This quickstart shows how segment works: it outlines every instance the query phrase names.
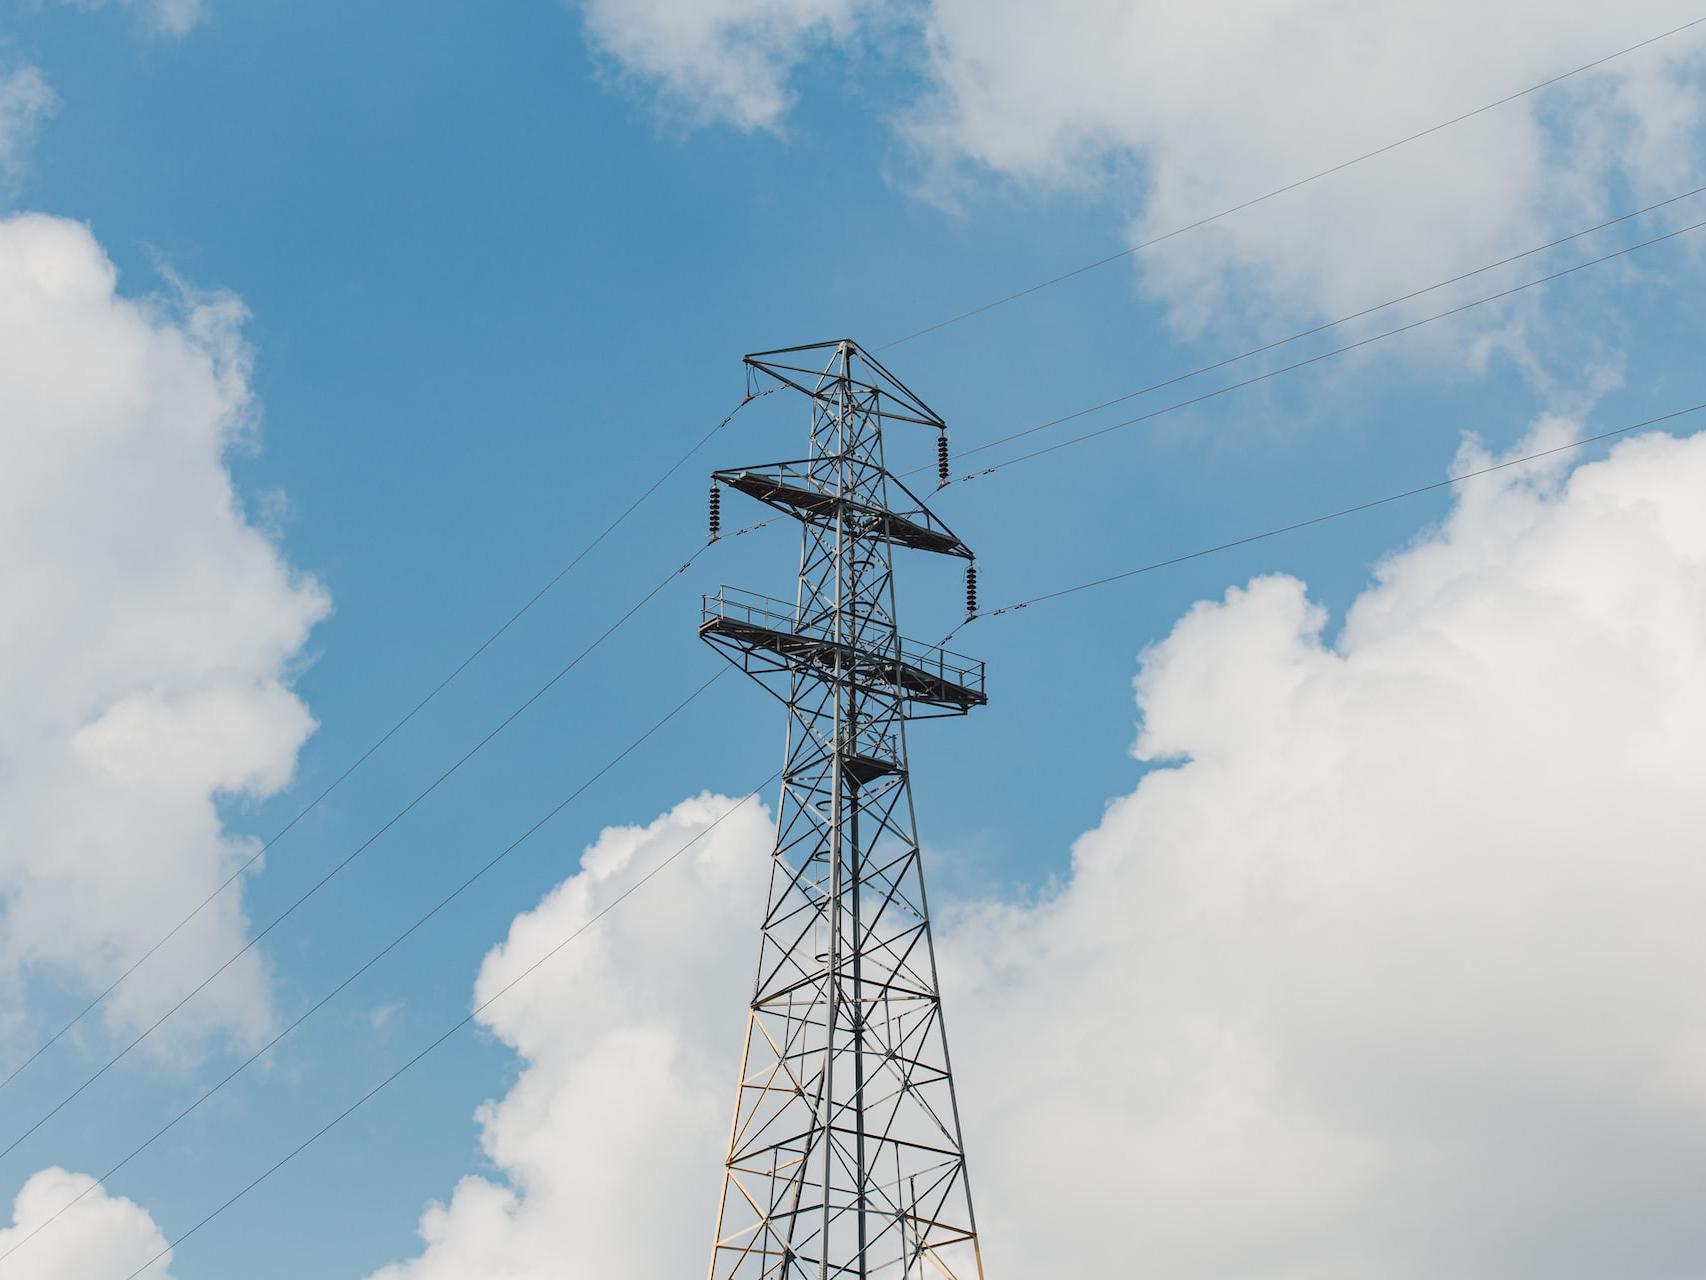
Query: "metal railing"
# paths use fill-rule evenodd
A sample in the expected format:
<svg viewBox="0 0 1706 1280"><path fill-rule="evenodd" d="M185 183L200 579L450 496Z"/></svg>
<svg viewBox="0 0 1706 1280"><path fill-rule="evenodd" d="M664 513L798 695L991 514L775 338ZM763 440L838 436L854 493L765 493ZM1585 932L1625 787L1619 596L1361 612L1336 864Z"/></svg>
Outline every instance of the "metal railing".
<svg viewBox="0 0 1706 1280"><path fill-rule="evenodd" d="M816 638L828 638L819 631L803 632L799 629L797 608L793 603L761 595L757 593L723 585L715 595L706 594L702 598L702 623L724 620L784 633L811 634Z"/></svg>
<svg viewBox="0 0 1706 1280"><path fill-rule="evenodd" d="M702 624L720 621L828 642L835 638L823 623L802 628L795 604L724 585L716 594L702 596ZM897 637L897 652L863 651L875 660L897 659L900 665L943 683L983 695L985 674L983 661L932 645Z"/></svg>

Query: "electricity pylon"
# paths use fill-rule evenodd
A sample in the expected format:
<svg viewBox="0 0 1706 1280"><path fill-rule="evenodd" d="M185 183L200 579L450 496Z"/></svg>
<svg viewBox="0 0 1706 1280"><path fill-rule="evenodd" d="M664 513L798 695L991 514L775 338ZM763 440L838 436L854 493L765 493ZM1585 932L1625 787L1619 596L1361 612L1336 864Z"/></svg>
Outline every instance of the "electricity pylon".
<svg viewBox="0 0 1706 1280"><path fill-rule="evenodd" d="M896 626L892 550L900 546L972 560L972 552L885 466L883 427L894 422L936 430L940 468L946 466L945 423L854 342L841 341L748 355L748 369L806 396L811 412L809 454L803 459L713 473L712 534L717 535L718 485L742 492L800 521L804 529L796 598L791 604L725 588L705 599L700 635L786 703L788 731L769 889L710 1270L711 1280L826 1280L830 1277L943 1277L978 1280L983 1276L941 1006L907 763L904 725L911 719L963 713L985 701L982 663L901 638ZM968 613L975 610L975 569L967 567Z"/></svg>

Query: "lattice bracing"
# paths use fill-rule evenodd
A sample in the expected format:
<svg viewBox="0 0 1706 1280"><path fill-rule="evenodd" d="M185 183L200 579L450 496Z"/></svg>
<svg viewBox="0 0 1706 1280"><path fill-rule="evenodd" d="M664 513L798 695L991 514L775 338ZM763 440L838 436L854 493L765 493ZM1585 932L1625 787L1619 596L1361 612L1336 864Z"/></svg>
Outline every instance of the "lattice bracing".
<svg viewBox="0 0 1706 1280"><path fill-rule="evenodd" d="M894 547L972 558L968 548L886 469L883 450L886 422L945 429L941 419L852 342L838 342L747 357L748 367L799 391L812 407L807 458L716 473L715 480L797 518L803 531L797 594L792 605L726 589L706 599L700 634L786 702L788 730L774 854L710 1271L712 1280L933 1276L977 1280L983 1277L940 996L906 755L905 723L914 718L962 713L985 701L982 663L901 639L895 618Z"/></svg>

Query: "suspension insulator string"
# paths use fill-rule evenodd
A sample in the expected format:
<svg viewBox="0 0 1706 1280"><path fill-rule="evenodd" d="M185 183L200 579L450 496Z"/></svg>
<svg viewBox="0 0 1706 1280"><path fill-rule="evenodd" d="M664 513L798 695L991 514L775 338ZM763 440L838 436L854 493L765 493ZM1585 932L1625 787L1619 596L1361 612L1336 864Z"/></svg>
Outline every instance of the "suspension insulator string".
<svg viewBox="0 0 1706 1280"><path fill-rule="evenodd" d="M977 614L977 571L974 563L967 567L965 576L966 610L967 622L973 620Z"/></svg>
<svg viewBox="0 0 1706 1280"><path fill-rule="evenodd" d="M944 486L948 483L949 475L949 449L945 431L940 429L937 441L937 466L940 486Z"/></svg>
<svg viewBox="0 0 1706 1280"><path fill-rule="evenodd" d="M714 483L710 486L709 497L709 541L713 542L717 541L720 535L720 487Z"/></svg>

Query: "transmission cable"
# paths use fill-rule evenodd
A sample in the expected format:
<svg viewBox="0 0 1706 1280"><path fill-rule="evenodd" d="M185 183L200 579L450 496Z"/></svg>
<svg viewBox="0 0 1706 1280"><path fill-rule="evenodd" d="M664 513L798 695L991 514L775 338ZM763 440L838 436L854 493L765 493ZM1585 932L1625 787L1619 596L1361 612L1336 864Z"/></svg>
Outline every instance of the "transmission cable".
<svg viewBox="0 0 1706 1280"><path fill-rule="evenodd" d="M1695 19L1436 124L1176 228L889 341L875 348L879 352L923 337L1162 244L1167 241L1325 178L1528 96L1706 23L1706 14Z"/></svg>
<svg viewBox="0 0 1706 1280"><path fill-rule="evenodd" d="M275 844L365 763L623 523L628 517L753 399L772 393L775 388L748 394L736 408L688 449L532 596L228 877L85 1006L0 1081L1 1089L98 1007L143 964L219 896ZM882 344L877 351L900 345L1140 252L1365 161L1394 150L1706 23L1705 15L1469 111L1130 247ZM385 831L426 797L626 621L693 561L680 566L414 799L174 1006L0 1153L5 1156L127 1054L263 937L311 897ZM951 484L978 477L1346 352L1699 228L1700 223L1312 358L1205 394L1207 394L1020 456L967 476L960 477ZM1699 189L1405 296L1204 368L976 447L967 453L977 452L1319 332L1698 193ZM994 612L1003 613L1029 604L1335 518L1487 473L1483 470L1389 497L1374 502L1019 603ZM1605 437L1603 435L1560 448L1572 448ZM1494 470L1531 459L1514 460L1486 470Z"/></svg>
<svg viewBox="0 0 1706 1280"><path fill-rule="evenodd" d="M974 473L965 475L949 481L946 484L962 483L980 477L992 474L1002 469L1031 460L1067 447L1097 438L1108 433L1153 419L1167 413L1176 411L1224 395L1234 390L1238 390L1283 374L1290 372L1349 352L1383 339L1396 336L1440 319L1451 317L1473 308L1505 298L1521 292L1632 253L1642 248L1663 242L1702 228L1702 226L1706 226L1706 221L1696 222L1694 224L1652 238L1478 299L1460 305L1458 306L1253 377L1202 394L1189 399L1175 403L1126 420L1062 441L1054 443L1038 450L1009 459ZM694 556L681 566L667 575L631 609L623 615L568 665L531 696L519 707L509 715L484 738L483 738L466 754L435 780L341 862L335 866L320 880L263 929L255 935L240 949L234 953L217 969L190 992L174 1005L154 1023L139 1035L122 1050L81 1084L70 1095L68 1095L65 1099L64 1099L0 1152L0 1158L12 1151L26 1138L29 1137L32 1133L34 1133L37 1129L132 1050L187 1002L202 990L239 958L255 945L280 922L287 917L319 890L319 888L323 887L323 885L336 875L358 856L362 851L418 804L571 670L595 648L638 611L647 602L675 577L684 572L696 559L699 552L695 552ZM706 443L710 437L725 426L738 413L741 407L758 397L750 394L742 402L738 407L698 442L690 450L656 481L630 506L617 521L618 522L639 505L648 496L666 479ZM1103 404L1054 420L1054 423L1043 423L1040 427L1029 428L977 447L979 451L1034 432L1044 427L1075 418L1089 412L1094 412L1096 408L1106 407L1107 404L1118 403L1119 401L1143 394L1143 391L1133 392ZM511 618L511 623L535 603L549 588L569 570L565 569L519 611ZM1648 208L1657 208L1697 193L1698 191L1676 196ZM1605 223L1602 226L1614 224L1647 211L1642 210L1610 220L1609 222ZM1552 243L1557 244L1590 233L1592 230L1597 230L1595 227ZM1244 358L1242 356L1233 357L1212 366L1207 366L1206 368L1213 368ZM1420 293L1431 291L1431 289L1443 286L1431 286L1430 289L1417 291L1396 301L1403 301ZM1552 246L1541 246L1540 249L1527 251L1526 253L1515 255L1517 259ZM1486 268L1478 269L1476 272L1465 273L1465 276L1458 279L1479 273L1492 267L1503 264L1495 263ZM1260 348L1262 350L1270 349L1292 339L1281 339L1280 342L1271 343L1265 348ZM1164 386L1185 377L1194 376L1189 373L1156 386ZM508 622L494 634L493 639L511 624ZM1370 308L1356 315L1367 315L1369 311L1378 310L1382 307ZM215 890L213 895L203 902L204 907L207 901L211 901L221 890ZM196 912L193 912L178 926L180 929ZM1329 323L1309 332L1319 332L1322 328L1332 327ZM480 650L477 650L467 661L472 661L474 656L477 656ZM76 1018L67 1026L75 1025ZM348 776L348 772L353 771L354 766L343 776ZM759 393L761 395L770 393L768 391ZM1394 305L1390 302L1381 306ZM591 545L597 545L598 538ZM330 791L323 792L321 798ZM1331 322L1335 324L1344 322L1344 321ZM1515 260L1515 257L1504 261ZM38 1057L41 1050L36 1051ZM292 820L292 826L297 819ZM258 851L255 857L260 856ZM226 885L232 882L227 880ZM95 1007L92 1003L89 1008ZM1353 319L1356 316L1346 318ZM304 815L308 810L303 811ZM134 971L134 964L131 971ZM600 535L600 540L604 535ZM490 644L490 640L485 643ZM94 1003L98 1003L100 998ZM196 909L197 912L202 908Z"/></svg>
<svg viewBox="0 0 1706 1280"><path fill-rule="evenodd" d="M477 869L417 919L231 1071L90 1184L0 1254L0 1265L84 1198L106 1182L235 1079L460 896L698 698L730 669L722 667L571 791L516 838Z"/></svg>
<svg viewBox="0 0 1706 1280"><path fill-rule="evenodd" d="M9 1143L0 1153L3 1159L100 1078L320 890L533 705L674 580L687 571L712 543L706 543L677 568L669 572L564 666L554 674L435 779L305 891L115 1055Z"/></svg>
<svg viewBox="0 0 1706 1280"><path fill-rule="evenodd" d="M774 392L774 387L749 395L734 410L671 465L591 541L436 685L219 885L58 1030L0 1080L1 1090L109 997L123 983L370 758L531 609L740 411L749 401ZM1107 256L877 346L878 352L932 333L1149 248L1530 95L1706 23L1705 15L1444 121Z"/></svg>
<svg viewBox="0 0 1706 1280"><path fill-rule="evenodd" d="M377 1095L622 904L782 774L779 769L730 806L701 831L646 871L639 879L489 997L183 1233L176 1237L123 1280L137 1280L147 1271ZM966 620L944 642L977 618L1006 615L1045 602L1358 513L1637 431L1706 410L1706 401L1689 407L1418 486L1331 512L1086 582L1045 592Z"/></svg>
<svg viewBox="0 0 1706 1280"><path fill-rule="evenodd" d="M1533 256L1705 193L1704 185L1599 222L1594 225L1353 312L1136 389L959 451L957 457L963 459L1063 424L1308 338ZM930 471L927 464L902 473L904 478Z"/></svg>
<svg viewBox="0 0 1706 1280"><path fill-rule="evenodd" d="M753 393L750 389L741 402L664 471L591 540L387 730L244 861L235 870L35 1050L0 1080L1 1090L112 995L114 991L264 856L267 852L427 706L633 514L653 494L752 401L773 393L778 387Z"/></svg>
<svg viewBox="0 0 1706 1280"><path fill-rule="evenodd" d="M1336 520L1421 495L1460 485L1466 481L1557 455L1705 411L1706 401L1607 431L1506 460L1356 504L1084 582L1043 592L995 609L971 615L943 638L943 645L975 620L1012 614L1044 602L1079 593Z"/></svg>
<svg viewBox="0 0 1706 1280"><path fill-rule="evenodd" d="M0 1079L0 1090L62 1038L228 888L471 665L595 549L752 400L774 393L777 387L746 395L740 404L674 462L567 563L425 695L219 885L26 1058ZM879 346L878 351L899 345L1140 251L1541 90L1705 23L1703 16L1436 125L1129 248ZM1699 189L1679 196L1425 289L1164 382L965 451L971 454L1248 357L1450 284L1698 193Z"/></svg>
<svg viewBox="0 0 1706 1280"><path fill-rule="evenodd" d="M492 1006L496 1002L592 928L690 850L782 774L780 768L723 811L704 828L648 869L643 875L561 940L535 959L528 967L447 1029L187 1230L165 1244L163 1248L123 1280L135 1280L307 1149Z"/></svg>
<svg viewBox="0 0 1706 1280"><path fill-rule="evenodd" d="M991 475L1007 468L1190 407L1357 350L1364 347L1560 279L1706 227L1705 219L1522 283L1265 372L1091 431L1051 444L943 482L938 490ZM978 447L982 450L1020 438L1054 424L1048 422L1038 427L1027 428ZM1060 423L1143 393L1145 388L1053 421ZM1206 368L1215 368L1245 357L1236 356ZM1171 385L1177 378L1156 385Z"/></svg>

